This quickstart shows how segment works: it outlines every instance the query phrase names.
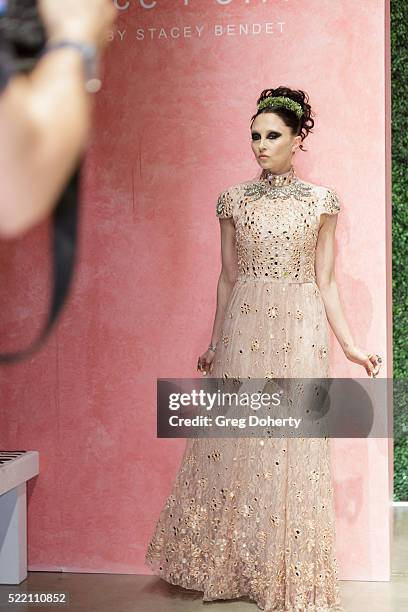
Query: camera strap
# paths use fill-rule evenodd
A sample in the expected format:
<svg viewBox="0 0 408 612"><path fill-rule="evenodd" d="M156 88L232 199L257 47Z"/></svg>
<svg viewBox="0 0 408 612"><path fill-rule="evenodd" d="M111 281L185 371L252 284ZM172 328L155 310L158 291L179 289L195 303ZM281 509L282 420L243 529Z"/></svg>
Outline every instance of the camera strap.
<svg viewBox="0 0 408 612"><path fill-rule="evenodd" d="M26 349L16 352L0 353L0 363L5 364L19 362L36 352L45 342L52 330L56 322L69 291L75 267L76 250L79 206L78 207L81 165L78 165L53 211L52 217L53 229L51 236L51 243L53 254L53 273L52 302L45 325L39 335Z"/></svg>

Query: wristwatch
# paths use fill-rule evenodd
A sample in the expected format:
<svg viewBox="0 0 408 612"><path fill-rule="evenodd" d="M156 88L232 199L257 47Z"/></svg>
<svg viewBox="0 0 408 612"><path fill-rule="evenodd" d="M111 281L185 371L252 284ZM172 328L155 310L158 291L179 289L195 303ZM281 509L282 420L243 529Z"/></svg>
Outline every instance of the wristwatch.
<svg viewBox="0 0 408 612"><path fill-rule="evenodd" d="M101 79L99 77L99 53L98 48L94 44L76 41L74 40L65 39L47 43L42 54L43 55L53 50L65 47L71 47L77 49L82 55L84 62L86 81L85 85L86 89L89 93L96 93L101 89L102 83Z"/></svg>

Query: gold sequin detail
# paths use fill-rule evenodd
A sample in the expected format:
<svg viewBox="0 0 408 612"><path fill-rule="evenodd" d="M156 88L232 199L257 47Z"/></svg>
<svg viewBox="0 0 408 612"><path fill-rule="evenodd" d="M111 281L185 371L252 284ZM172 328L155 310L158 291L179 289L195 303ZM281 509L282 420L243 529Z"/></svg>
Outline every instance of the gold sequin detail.
<svg viewBox="0 0 408 612"><path fill-rule="evenodd" d="M275 305L268 308L268 316L271 318L276 318L278 315L278 307Z"/></svg>
<svg viewBox="0 0 408 612"><path fill-rule="evenodd" d="M271 183L261 172L261 178L236 185L221 193L217 202L217 215L224 218L233 217L236 230L236 239L239 274L263 278L287 279L293 281L311 280L315 278L314 263L314 248L319 230L319 218L321 213L336 214L340 211L339 197L334 190L302 181L296 174L288 175L286 183L282 185ZM264 223L267 218L269 223Z"/></svg>
<svg viewBox="0 0 408 612"><path fill-rule="evenodd" d="M321 359L325 358L327 354L327 350L325 346L320 346L318 350L318 354L320 359Z"/></svg>
<svg viewBox="0 0 408 612"><path fill-rule="evenodd" d="M312 482L316 482L318 481L320 476L318 472L315 470L310 471L309 480L314 481Z"/></svg>
<svg viewBox="0 0 408 612"><path fill-rule="evenodd" d="M216 209L216 213L217 217L222 218L231 218L233 213L233 202L234 200L232 195L227 191L223 191L219 196L217 200Z"/></svg>
<svg viewBox="0 0 408 612"><path fill-rule="evenodd" d="M265 373L265 378L270 379L274 378L276 375L274 371L270 370Z"/></svg>
<svg viewBox="0 0 408 612"><path fill-rule="evenodd" d="M254 352L259 350L260 343L259 345L259 339L253 339L251 343L251 348L250 346L252 352Z"/></svg>
<svg viewBox="0 0 408 612"><path fill-rule="evenodd" d="M340 210L340 205L338 195L332 190L327 190L323 202L323 212L329 214L337 214Z"/></svg>
<svg viewBox="0 0 408 612"><path fill-rule="evenodd" d="M221 457L221 454L219 450L214 450L207 456L210 458L214 460L215 461L220 461Z"/></svg>

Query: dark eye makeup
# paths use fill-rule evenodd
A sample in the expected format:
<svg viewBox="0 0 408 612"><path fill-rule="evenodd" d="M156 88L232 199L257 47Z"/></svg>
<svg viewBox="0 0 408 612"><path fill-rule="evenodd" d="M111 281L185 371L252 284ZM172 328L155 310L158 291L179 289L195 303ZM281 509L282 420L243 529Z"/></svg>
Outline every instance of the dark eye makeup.
<svg viewBox="0 0 408 612"><path fill-rule="evenodd" d="M275 139L282 135L281 134L281 133L274 131L272 131L268 133L267 137L270 138ZM260 134L257 132L252 132L251 135L252 136L252 140L257 140L260 138Z"/></svg>

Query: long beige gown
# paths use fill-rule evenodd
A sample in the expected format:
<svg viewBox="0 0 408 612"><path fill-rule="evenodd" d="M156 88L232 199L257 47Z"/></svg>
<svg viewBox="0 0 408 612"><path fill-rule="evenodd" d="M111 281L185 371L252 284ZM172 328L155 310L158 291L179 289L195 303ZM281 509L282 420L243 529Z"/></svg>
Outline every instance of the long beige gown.
<svg viewBox="0 0 408 612"><path fill-rule="evenodd" d="M335 519L328 438L189 438L171 493L166 501L147 549L146 562L153 572L170 583L203 592L203 601L248 597L264 611L301 612L324 612L344 610L341 604L335 548ZM267 378L282 377L304 378L329 377L328 329L324 306L315 278L315 250L321 213L336 214L340 211L339 198L333 190L300 179L293 168L279 176L263 170L257 179L233 185L219 195L216 212L219 218L232 218L235 225L239 275L230 296L211 376L225 379L236 377Z"/></svg>

